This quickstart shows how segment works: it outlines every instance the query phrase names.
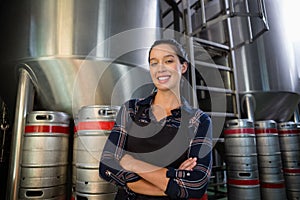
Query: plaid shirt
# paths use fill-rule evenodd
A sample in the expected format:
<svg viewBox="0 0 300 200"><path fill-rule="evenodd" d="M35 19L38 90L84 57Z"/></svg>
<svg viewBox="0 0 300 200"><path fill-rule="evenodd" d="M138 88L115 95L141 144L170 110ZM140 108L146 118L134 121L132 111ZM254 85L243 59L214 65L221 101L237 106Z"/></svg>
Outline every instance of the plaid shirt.
<svg viewBox="0 0 300 200"><path fill-rule="evenodd" d="M188 116L188 124L187 131L193 135L189 144L188 151L188 157L197 157L197 164L192 171L182 170L176 169L169 167L166 176L170 178L167 188L165 192L171 198L177 199L200 198L206 191L210 175L212 163L211 155L212 145L212 133L211 120L208 115L199 109L195 109L190 106L187 101L183 99L181 109L172 110L172 115L167 117L162 126L180 127L182 112L185 112L186 116ZM107 181L117 185L122 186L128 191L126 184L128 182L133 182L138 180L141 178L136 174L125 170L119 165L119 161L126 152L125 146L128 135L126 126L131 119L135 116L140 106L147 106L148 109L145 109L141 116L141 121L150 122L149 113L150 106L154 98L155 94L152 95L144 99L133 99L123 104L116 119L116 122L106 143L102 154L99 169L100 176Z"/></svg>

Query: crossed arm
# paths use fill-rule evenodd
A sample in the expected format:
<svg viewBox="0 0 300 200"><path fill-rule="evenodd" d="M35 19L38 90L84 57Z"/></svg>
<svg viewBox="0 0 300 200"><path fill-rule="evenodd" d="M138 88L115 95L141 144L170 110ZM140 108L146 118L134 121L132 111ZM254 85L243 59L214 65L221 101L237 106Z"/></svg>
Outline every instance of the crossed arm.
<svg viewBox="0 0 300 200"><path fill-rule="evenodd" d="M125 154L120 161L120 164L125 170L133 172L139 175L141 178L140 180L133 182L127 183L127 186L133 191L137 193L148 195L153 195L160 196L167 195L163 192L166 190L169 180L170 179L166 176L167 168L163 168L155 166L146 162L136 159L130 155ZM183 170L187 170L191 171L196 166L197 162L197 158L189 158L180 165L179 169Z"/></svg>

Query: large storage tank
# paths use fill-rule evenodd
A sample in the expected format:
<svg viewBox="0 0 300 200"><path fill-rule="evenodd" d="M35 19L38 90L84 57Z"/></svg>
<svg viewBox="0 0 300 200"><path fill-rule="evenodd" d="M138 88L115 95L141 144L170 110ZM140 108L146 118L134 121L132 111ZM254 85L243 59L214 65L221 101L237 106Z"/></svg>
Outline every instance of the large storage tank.
<svg viewBox="0 0 300 200"><path fill-rule="evenodd" d="M245 117L250 113L254 115L255 120L265 120L286 121L290 119L295 111L300 100L300 36L300 30L296 24L299 17L299 1L295 0L262 0L258 1L240 0L213 0L209 1L205 1L205 12L208 23L201 33L201 38L230 46L230 55L232 55L233 76L236 81L232 81L239 96L241 114ZM201 25L201 12L196 12L194 21L197 27ZM252 104L252 108L247 110L246 104ZM221 16L223 20L215 20ZM259 13L262 9L264 12Z"/></svg>
<svg viewBox="0 0 300 200"><path fill-rule="evenodd" d="M42 0L27 0L25 1L1 1L0 24L1 28L0 35L1 46L0 73L0 90L2 98L8 105L11 112L15 105L16 90L18 79L18 69L24 67L28 70L36 87L37 99L35 103L40 108L63 111L68 113L77 112L81 106L95 104L118 105L133 96L142 96L152 89L151 80L147 72L147 54L148 48L154 40L160 38L160 30L156 27L160 27L159 0L112 0Z"/></svg>
<svg viewBox="0 0 300 200"><path fill-rule="evenodd" d="M297 28L296 21L299 16L297 9L300 2L293 0L284 1L280 0L265 0L265 5L270 29L250 45L246 45L236 50L236 60L237 72L236 76L241 97L241 103L243 104L244 95L250 94L253 96L254 104L254 116L256 120L271 119L282 122L290 119L296 109L300 99L300 84L299 45L293 36L300 32Z"/></svg>

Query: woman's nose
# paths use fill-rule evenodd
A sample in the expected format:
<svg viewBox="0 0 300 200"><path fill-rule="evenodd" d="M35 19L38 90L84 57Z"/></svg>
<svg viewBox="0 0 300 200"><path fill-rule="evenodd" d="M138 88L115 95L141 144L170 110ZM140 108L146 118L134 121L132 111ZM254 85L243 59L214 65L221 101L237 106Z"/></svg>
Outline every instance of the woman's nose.
<svg viewBox="0 0 300 200"><path fill-rule="evenodd" d="M162 72L166 71L166 68L163 63L159 63L157 67L157 70L158 72Z"/></svg>

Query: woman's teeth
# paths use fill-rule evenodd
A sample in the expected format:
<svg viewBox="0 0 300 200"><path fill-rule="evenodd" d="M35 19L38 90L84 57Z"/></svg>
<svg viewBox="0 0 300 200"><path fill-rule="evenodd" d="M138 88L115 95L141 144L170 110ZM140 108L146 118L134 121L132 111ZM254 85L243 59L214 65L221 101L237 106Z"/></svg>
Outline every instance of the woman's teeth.
<svg viewBox="0 0 300 200"><path fill-rule="evenodd" d="M162 77L158 77L158 80L166 80L170 77L168 76L164 76Z"/></svg>

